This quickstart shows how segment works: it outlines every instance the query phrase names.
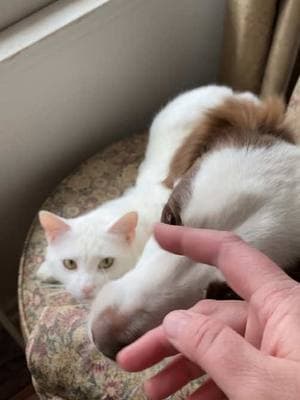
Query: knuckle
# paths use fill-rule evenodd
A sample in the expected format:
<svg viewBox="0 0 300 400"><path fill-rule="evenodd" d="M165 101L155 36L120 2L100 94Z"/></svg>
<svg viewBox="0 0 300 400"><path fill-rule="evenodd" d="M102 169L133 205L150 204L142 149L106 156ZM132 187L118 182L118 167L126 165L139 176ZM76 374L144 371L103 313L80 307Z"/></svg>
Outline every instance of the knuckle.
<svg viewBox="0 0 300 400"><path fill-rule="evenodd" d="M299 297L299 292L300 286L295 293L295 286L291 287L288 281L286 285L284 281L279 286L277 282L270 282L264 285L257 290L252 296L250 300L250 304L260 317L261 321L264 323L270 319L273 315L278 313L284 310L288 311L290 309L289 304L292 303L296 293Z"/></svg>
<svg viewBox="0 0 300 400"><path fill-rule="evenodd" d="M215 264L217 265L219 264L219 260L229 258L232 254L232 252L234 252L238 251L239 247L243 245L244 243L242 239L236 234L232 232L226 231L222 233L221 241L219 247L219 251L217 255L217 259L215 260Z"/></svg>
<svg viewBox="0 0 300 400"><path fill-rule="evenodd" d="M210 314L214 312L215 311L217 307L217 303L215 300L209 299L204 299L197 303L191 310L198 313L206 314Z"/></svg>
<svg viewBox="0 0 300 400"><path fill-rule="evenodd" d="M223 234L223 244L226 245L231 245L242 242L242 241L241 237L233 232L227 231L226 230Z"/></svg>
<svg viewBox="0 0 300 400"><path fill-rule="evenodd" d="M236 234L232 232L224 232L223 235L220 247L220 253L222 253L224 255L225 252L225 256L230 250L230 253L234 247L234 249L238 246L239 246L244 243L242 239Z"/></svg>
<svg viewBox="0 0 300 400"><path fill-rule="evenodd" d="M201 361L206 356L210 349L214 347L221 338L225 331L226 326L220 322L211 318L206 318L204 321L197 325L192 333L191 341L196 352L195 354L197 361Z"/></svg>

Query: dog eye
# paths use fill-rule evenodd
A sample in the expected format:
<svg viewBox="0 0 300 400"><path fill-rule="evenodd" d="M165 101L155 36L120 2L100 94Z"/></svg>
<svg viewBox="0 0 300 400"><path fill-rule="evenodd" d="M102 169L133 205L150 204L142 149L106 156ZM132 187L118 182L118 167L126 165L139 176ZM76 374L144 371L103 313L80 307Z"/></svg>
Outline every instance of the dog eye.
<svg viewBox="0 0 300 400"><path fill-rule="evenodd" d="M113 264L114 262L114 258L110 257L107 257L103 259L99 262L98 267L98 269L106 269L110 268Z"/></svg>
<svg viewBox="0 0 300 400"><path fill-rule="evenodd" d="M77 269L77 265L75 261L71 259L64 259L63 262L64 267L69 270L73 270Z"/></svg>

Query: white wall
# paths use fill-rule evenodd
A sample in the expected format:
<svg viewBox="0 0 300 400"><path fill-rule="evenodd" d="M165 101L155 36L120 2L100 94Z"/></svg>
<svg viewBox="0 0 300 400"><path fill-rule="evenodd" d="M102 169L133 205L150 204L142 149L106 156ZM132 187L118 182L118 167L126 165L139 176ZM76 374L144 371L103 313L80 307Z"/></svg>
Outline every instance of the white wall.
<svg viewBox="0 0 300 400"><path fill-rule="evenodd" d="M156 111L167 99L182 90L216 80L221 43L224 5L224 0L111 0L93 12L0 63L0 222L1 276L5 275L5 280L1 279L0 301L15 291L17 266L24 238L29 225L41 203L58 182L84 159L114 140L145 128Z"/></svg>

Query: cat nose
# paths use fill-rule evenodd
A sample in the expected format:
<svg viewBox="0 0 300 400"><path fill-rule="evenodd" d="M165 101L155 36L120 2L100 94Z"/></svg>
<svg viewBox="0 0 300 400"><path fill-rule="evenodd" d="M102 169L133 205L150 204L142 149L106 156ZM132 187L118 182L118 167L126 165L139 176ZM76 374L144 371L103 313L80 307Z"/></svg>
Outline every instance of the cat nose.
<svg viewBox="0 0 300 400"><path fill-rule="evenodd" d="M118 336L125 330L127 323L126 319L122 316L113 308L109 307L102 313L96 317L92 323L91 328L91 333L92 339L95 345L100 352L110 359L115 360L117 353L128 343L122 342Z"/></svg>
<svg viewBox="0 0 300 400"><path fill-rule="evenodd" d="M83 285L82 291L85 296L89 298L90 296L91 298L95 289L95 286L93 285L85 285L84 287Z"/></svg>

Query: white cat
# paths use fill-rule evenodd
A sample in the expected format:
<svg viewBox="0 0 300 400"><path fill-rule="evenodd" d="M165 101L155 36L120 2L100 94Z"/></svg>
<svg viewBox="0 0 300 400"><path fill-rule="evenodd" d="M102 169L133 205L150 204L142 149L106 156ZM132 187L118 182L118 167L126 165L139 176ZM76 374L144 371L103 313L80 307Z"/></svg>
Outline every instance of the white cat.
<svg viewBox="0 0 300 400"><path fill-rule="evenodd" d="M201 108L194 125L190 127L190 134L173 159L167 182L176 185L162 213L162 221L195 227L231 231L228 235L228 240L236 240L234 233L266 254L283 268L295 267L300 258L300 148L294 144L294 137L284 123L284 105L278 100L261 102L252 95L234 95L227 100L212 91L214 101L220 100L219 105L212 107L204 117ZM205 296L209 286L217 281L225 282L221 273L213 267L196 263L189 259L166 252L159 247L152 236L147 243L136 267L120 278L105 285L98 294L92 307L89 323L89 332L98 349L113 358L118 350L161 322L164 316L172 310L190 307ZM188 92L173 115L174 120L190 118L190 112L196 103L195 92ZM210 105L210 96L204 100Z"/></svg>
<svg viewBox="0 0 300 400"><path fill-rule="evenodd" d="M102 286L109 280L118 278L135 266L147 240L151 235L153 223L159 221L162 208L168 198L171 190L161 183L167 177L171 161L176 151L180 147L192 128L206 110L219 104L226 98L232 96L232 89L225 87L211 85L192 90L177 97L158 113L150 127L149 140L144 161L140 167L135 186L126 191L120 198L107 202L96 209L85 215L70 219L61 218L49 212L41 211L39 215L41 224L45 231L48 243L45 260L37 272L39 279L50 282L55 280L63 283L67 291L78 299L84 299L93 298ZM250 93L242 93L240 97L255 99Z"/></svg>
<svg viewBox="0 0 300 400"><path fill-rule="evenodd" d="M153 223L159 220L162 208L166 202L171 190L161 183L168 173L170 162L176 151L190 131L191 126L199 115L199 111L217 103L223 97L231 95L231 89L223 87L209 86L193 90L194 104L189 104L189 116L182 119L181 115L185 107L185 94L168 104L155 118L150 129L149 140L144 161L140 166L136 184L125 192L121 197L106 203L85 215L70 219L62 218L52 213L45 211L39 213L40 222L45 232L48 243L45 260L38 270L37 275L40 280L48 282L57 281L63 283L67 291L78 299L86 299L94 297L97 292L107 281L121 276L135 265L152 230Z"/></svg>
<svg viewBox="0 0 300 400"><path fill-rule="evenodd" d="M160 174L150 174L147 169L151 169L152 161L147 156L140 168L136 185L128 190L119 198L105 203L96 209L86 214L76 218L66 219L46 211L40 211L39 216L40 222L45 232L48 244L44 263L40 267L37 273L39 279L50 282L54 280L61 282L65 287L76 299L83 300L93 298L99 289L109 280L118 278L135 265L151 232L153 223L159 220L161 211L170 191L161 184ZM151 157L151 138L148 151ZM159 166L164 167L162 163L156 167L159 173Z"/></svg>

